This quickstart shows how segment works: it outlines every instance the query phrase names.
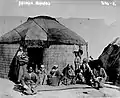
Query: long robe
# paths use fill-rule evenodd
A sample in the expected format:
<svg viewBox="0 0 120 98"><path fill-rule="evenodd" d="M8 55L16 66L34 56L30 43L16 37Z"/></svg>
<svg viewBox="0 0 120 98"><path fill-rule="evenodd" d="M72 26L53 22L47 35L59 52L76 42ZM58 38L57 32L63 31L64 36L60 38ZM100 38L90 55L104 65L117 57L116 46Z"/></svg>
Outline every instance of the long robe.
<svg viewBox="0 0 120 98"><path fill-rule="evenodd" d="M10 66L10 70L8 76L9 79L14 82L17 82L19 73L19 71L20 65L19 67L17 56L15 56L12 61L11 65Z"/></svg>

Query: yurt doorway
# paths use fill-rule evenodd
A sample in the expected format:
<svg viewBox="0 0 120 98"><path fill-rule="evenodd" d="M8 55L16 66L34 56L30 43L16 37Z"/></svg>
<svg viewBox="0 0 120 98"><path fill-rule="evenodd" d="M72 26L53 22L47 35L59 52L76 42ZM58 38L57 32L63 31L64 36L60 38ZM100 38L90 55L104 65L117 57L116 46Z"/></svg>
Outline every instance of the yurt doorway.
<svg viewBox="0 0 120 98"><path fill-rule="evenodd" d="M31 47L27 49L29 58L29 66L32 66L34 70L35 70L38 65L38 69L39 67L43 62L43 56L44 48L35 48ZM37 66L36 67L36 65L37 65Z"/></svg>

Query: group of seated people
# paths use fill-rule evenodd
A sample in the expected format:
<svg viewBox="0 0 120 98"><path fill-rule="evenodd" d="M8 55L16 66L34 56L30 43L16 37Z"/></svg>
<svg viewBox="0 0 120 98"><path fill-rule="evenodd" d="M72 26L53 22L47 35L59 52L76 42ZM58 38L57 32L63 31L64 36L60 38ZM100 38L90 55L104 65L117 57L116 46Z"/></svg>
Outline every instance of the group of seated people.
<svg viewBox="0 0 120 98"><path fill-rule="evenodd" d="M41 65L39 69L36 71L34 71L32 67L28 67L28 70L21 79L21 83L25 90L26 92L31 94L35 93L35 88L39 85L49 85L54 86L65 85L76 84L77 82L81 83L85 83L92 86L92 84L97 83L97 86L102 87L106 80L107 76L105 70L99 66L98 65L98 69L91 70L90 65L89 67L87 59L83 59L83 60L82 64L77 68L79 69L74 70L72 65L68 64L67 67L66 65L62 72L59 70L59 66L58 65L54 65L49 73L47 74L46 70L44 65Z"/></svg>
<svg viewBox="0 0 120 98"><path fill-rule="evenodd" d="M35 92L35 88L39 85L47 84L46 83L47 76L46 71L44 65L41 65L40 69L39 69L35 72L31 66L29 66L27 67L28 71L23 75L21 79L21 83L23 87L25 92L29 94L37 93Z"/></svg>

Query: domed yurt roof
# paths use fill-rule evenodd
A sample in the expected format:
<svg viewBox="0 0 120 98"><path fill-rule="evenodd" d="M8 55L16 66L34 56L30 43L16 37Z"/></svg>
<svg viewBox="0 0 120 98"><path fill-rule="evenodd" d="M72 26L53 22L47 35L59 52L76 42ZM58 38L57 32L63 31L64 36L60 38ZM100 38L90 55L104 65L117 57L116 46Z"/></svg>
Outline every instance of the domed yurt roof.
<svg viewBox="0 0 120 98"><path fill-rule="evenodd" d="M38 40L52 42L60 43L65 44L73 44L82 45L86 44L85 40L80 36L63 25L58 21L54 18L47 16L39 16L31 18L29 16L28 20L19 26L15 28L11 31L7 33L0 37L0 43L11 43L18 42L22 40Z"/></svg>

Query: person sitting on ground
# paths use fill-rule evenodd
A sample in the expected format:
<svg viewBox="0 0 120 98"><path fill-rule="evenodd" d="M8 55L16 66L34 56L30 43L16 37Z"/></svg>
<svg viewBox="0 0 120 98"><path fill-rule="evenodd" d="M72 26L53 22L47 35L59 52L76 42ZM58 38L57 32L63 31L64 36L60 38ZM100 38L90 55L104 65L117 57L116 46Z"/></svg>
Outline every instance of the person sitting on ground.
<svg viewBox="0 0 120 98"><path fill-rule="evenodd" d="M49 75L47 77L47 84L49 85L58 86L62 77L62 75L58 68L58 65L54 65L52 68L52 70L51 70Z"/></svg>
<svg viewBox="0 0 120 98"><path fill-rule="evenodd" d="M42 64L38 70L37 69L37 74L39 78L40 82L40 85L42 85L46 84L47 77L47 73L45 69L45 66L43 65Z"/></svg>
<svg viewBox="0 0 120 98"><path fill-rule="evenodd" d="M79 67L76 71L76 77L75 78L76 82L83 83L85 83L85 79L83 75L83 72L82 65L79 65Z"/></svg>
<svg viewBox="0 0 120 98"><path fill-rule="evenodd" d="M71 84L75 84L75 73L73 68L71 64L70 66L69 64L63 69L63 73L62 71L64 77L63 84L67 85Z"/></svg>
<svg viewBox="0 0 120 98"><path fill-rule="evenodd" d="M33 68L31 67L28 68L28 73L25 74L23 78L22 76L22 80L20 81L22 81L22 85L25 90L24 89L24 93L30 94L34 94L35 93L35 89L37 86L39 82L39 79L37 75L33 72Z"/></svg>
<svg viewBox="0 0 120 98"><path fill-rule="evenodd" d="M85 80L82 74L83 70L82 72L81 65L82 67L81 57L76 55L76 57L74 61L75 66L75 70L76 80L77 82L77 78L81 83L84 83Z"/></svg>
<svg viewBox="0 0 120 98"><path fill-rule="evenodd" d="M86 84L91 85L91 79L93 79L94 81L95 77L88 63L88 59L86 58L84 58L83 61L81 68L82 69L82 73L84 77L85 81Z"/></svg>
<svg viewBox="0 0 120 98"><path fill-rule="evenodd" d="M93 72L97 81L98 81L99 85L99 87L103 87L105 82L107 78L107 75L104 69L105 68L102 68L99 64L96 69L93 70Z"/></svg>

